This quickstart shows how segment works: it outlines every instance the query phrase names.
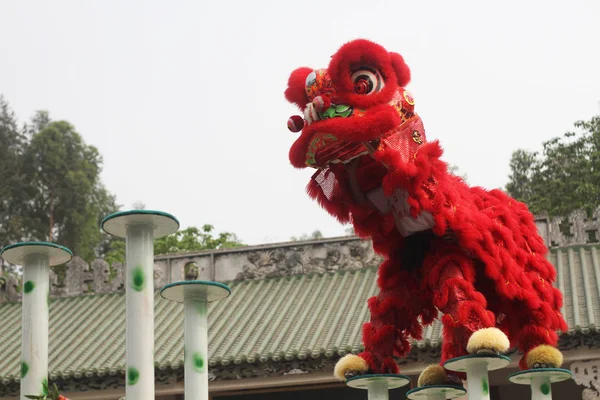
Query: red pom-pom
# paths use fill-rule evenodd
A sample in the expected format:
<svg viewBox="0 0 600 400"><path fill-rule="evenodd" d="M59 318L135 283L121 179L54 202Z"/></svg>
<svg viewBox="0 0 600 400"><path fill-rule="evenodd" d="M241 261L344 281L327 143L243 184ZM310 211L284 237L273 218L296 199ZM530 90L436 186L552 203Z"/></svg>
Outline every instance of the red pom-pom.
<svg viewBox="0 0 600 400"><path fill-rule="evenodd" d="M292 132L298 132L302 130L304 126L304 122L303 118L297 115L294 115L288 119L287 125L289 130Z"/></svg>

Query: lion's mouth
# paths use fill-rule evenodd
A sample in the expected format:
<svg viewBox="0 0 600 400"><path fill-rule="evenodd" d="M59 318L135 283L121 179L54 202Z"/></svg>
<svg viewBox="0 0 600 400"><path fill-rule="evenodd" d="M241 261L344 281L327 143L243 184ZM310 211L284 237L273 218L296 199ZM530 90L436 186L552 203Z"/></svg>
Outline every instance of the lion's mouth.
<svg viewBox="0 0 600 400"><path fill-rule="evenodd" d="M322 168L330 164L347 163L358 157L375 152L380 147L379 142L393 133L403 131L415 118L412 98L405 92L398 91L390 102L364 109L344 104L330 103L319 96L305 107L303 119L299 116L293 117L288 120L288 128L293 132L302 132L290 150L290 159L293 165L299 168L304 167ZM404 143L408 141L418 143L419 137L409 138L414 132L403 132L403 136L409 135L405 138L394 140Z"/></svg>
<svg viewBox="0 0 600 400"><path fill-rule="evenodd" d="M321 123L327 125L327 120L335 118L343 118L356 117L361 118L365 117L366 111L343 105L333 105L323 112L315 112L310 118L306 118L307 124L314 133L308 145L306 155L306 165L318 168L328 164L348 163L356 158L369 153L378 147L378 142L380 138L374 138L368 141L358 142L343 140L335 131L321 127ZM406 109L399 107L395 104L391 104L400 118L400 126L396 126L397 129L410 119L414 114Z"/></svg>
<svg viewBox="0 0 600 400"><path fill-rule="evenodd" d="M305 110L304 114L307 125L310 126L312 123L333 118L346 118L353 115L354 110L355 109L351 106L340 104L331 104L331 106L324 110L320 111L311 103Z"/></svg>
<svg viewBox="0 0 600 400"><path fill-rule="evenodd" d="M351 106L340 104L332 104L325 111L318 111L313 107L306 107L313 110L308 117L305 113L305 118L309 127L317 130L307 148L306 165L316 167L329 163L334 164L342 162L345 163L357 157L369 153L363 144L341 140L334 134L325 129L321 132L318 131L320 122L336 118L364 117L365 110L358 109Z"/></svg>

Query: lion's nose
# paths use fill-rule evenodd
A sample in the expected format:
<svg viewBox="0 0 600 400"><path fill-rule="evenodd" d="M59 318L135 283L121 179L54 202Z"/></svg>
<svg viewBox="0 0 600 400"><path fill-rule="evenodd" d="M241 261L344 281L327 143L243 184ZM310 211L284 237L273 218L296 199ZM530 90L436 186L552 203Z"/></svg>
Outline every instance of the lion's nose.
<svg viewBox="0 0 600 400"><path fill-rule="evenodd" d="M309 125L315 121L322 120L321 113L325 112L331 105L331 101L329 96L321 96L319 95L314 98L311 103L307 105L304 111L304 116L306 121Z"/></svg>
<svg viewBox="0 0 600 400"><path fill-rule="evenodd" d="M313 99L312 103L317 111L319 112L323 112L328 109L331 105L331 101L329 97L327 96L318 96Z"/></svg>

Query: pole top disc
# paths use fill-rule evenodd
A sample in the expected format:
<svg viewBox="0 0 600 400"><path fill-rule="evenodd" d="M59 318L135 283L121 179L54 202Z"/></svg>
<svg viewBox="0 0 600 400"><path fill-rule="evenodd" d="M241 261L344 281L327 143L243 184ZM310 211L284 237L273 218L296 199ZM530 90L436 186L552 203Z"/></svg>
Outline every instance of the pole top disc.
<svg viewBox="0 0 600 400"><path fill-rule="evenodd" d="M125 238L128 225L143 225L145 224L154 226L154 237L158 238L172 234L178 230L180 225L178 220L172 215L161 211L145 210L132 210L114 213L108 216L101 222L101 228L107 233L116 237Z"/></svg>
<svg viewBox="0 0 600 400"><path fill-rule="evenodd" d="M504 355L486 354L472 354L448 360L444 363L444 368L456 372L466 372L468 367L472 365L481 365L486 367L488 371L494 371L505 367L510 364L511 360L510 358Z"/></svg>
<svg viewBox="0 0 600 400"><path fill-rule="evenodd" d="M231 290L227 285L218 282L195 280L193 281L180 281L165 285L160 292L161 296L165 299L182 303L187 298L193 298L210 302L218 301L227 297L231 294Z"/></svg>
<svg viewBox="0 0 600 400"><path fill-rule="evenodd" d="M54 243L46 242L20 242L4 247L0 252L0 256L9 263L23 266L26 256L37 254L49 257L48 258L49 266L54 266L63 264L70 261L73 255L71 251L67 248Z"/></svg>
<svg viewBox="0 0 600 400"><path fill-rule="evenodd" d="M359 389L368 389L370 384L374 382L386 382L388 390L402 387L410 383L410 379L408 376L396 374L368 374L364 375L355 376L351 378L347 379L346 383L349 387Z"/></svg>
<svg viewBox="0 0 600 400"><path fill-rule="evenodd" d="M426 386L415 388L407 392L408 399L415 400L428 400L430 396L438 396L442 395L446 399L453 399L457 397L465 395L468 392L463 387L455 385L432 385L430 386Z"/></svg>
<svg viewBox="0 0 600 400"><path fill-rule="evenodd" d="M533 379L538 378L547 378L550 383L555 383L571 379L572 375L571 371L565 369L559 368L534 368L536 369L531 369L517 372L510 375L509 379L512 383L524 385L530 385Z"/></svg>

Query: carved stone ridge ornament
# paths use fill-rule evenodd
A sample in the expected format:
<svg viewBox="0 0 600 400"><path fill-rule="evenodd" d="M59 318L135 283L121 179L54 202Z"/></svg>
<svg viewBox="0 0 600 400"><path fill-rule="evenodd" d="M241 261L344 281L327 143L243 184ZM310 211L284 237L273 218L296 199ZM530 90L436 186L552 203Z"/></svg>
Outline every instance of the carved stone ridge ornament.
<svg viewBox="0 0 600 400"><path fill-rule="evenodd" d="M596 360L582 361L576 361L571 364L570 369L573 374L574 381L579 385L585 387L582 394L582 400L595 400L600 399L600 359L594 359Z"/></svg>

